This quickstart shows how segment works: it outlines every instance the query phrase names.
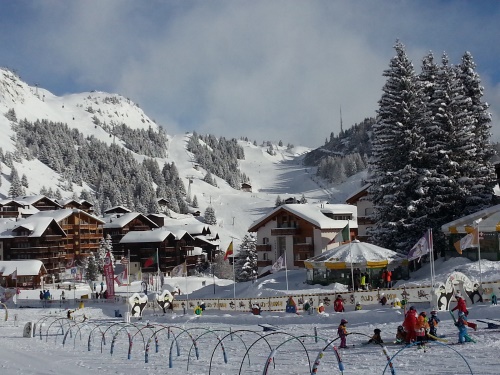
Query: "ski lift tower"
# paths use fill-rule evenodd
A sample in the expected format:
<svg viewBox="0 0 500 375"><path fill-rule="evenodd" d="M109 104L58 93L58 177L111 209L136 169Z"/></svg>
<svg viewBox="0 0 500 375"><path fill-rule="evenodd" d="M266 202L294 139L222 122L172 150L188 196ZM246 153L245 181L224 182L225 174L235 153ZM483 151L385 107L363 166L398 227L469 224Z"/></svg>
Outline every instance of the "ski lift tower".
<svg viewBox="0 0 500 375"><path fill-rule="evenodd" d="M193 183L194 177L193 175L189 175L185 177L188 179L188 187L187 196L188 196L190 200L191 198L191 184Z"/></svg>

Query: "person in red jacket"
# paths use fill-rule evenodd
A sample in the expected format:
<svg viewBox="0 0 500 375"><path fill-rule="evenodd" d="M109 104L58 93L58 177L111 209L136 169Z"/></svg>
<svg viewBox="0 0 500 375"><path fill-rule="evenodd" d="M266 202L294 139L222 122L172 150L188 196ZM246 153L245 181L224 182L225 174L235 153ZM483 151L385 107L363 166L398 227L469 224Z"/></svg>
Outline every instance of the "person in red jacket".
<svg viewBox="0 0 500 375"><path fill-rule="evenodd" d="M461 297L460 293L457 292L455 295L456 301L457 299L457 304L451 311L459 310L457 311L462 312L467 316L468 315L468 311L467 309L465 300Z"/></svg>
<svg viewBox="0 0 500 375"><path fill-rule="evenodd" d="M412 305L409 310L406 314L403 324L406 334L406 344L409 344L416 340L416 331L415 331L417 323L417 312L416 310Z"/></svg>
<svg viewBox="0 0 500 375"><path fill-rule="evenodd" d="M388 270L386 270L386 286L387 288L391 288L392 286L392 271Z"/></svg>
<svg viewBox="0 0 500 375"><path fill-rule="evenodd" d="M342 295L338 295L334 302L334 311L337 312L344 312L345 310L344 306L344 302L341 296Z"/></svg>

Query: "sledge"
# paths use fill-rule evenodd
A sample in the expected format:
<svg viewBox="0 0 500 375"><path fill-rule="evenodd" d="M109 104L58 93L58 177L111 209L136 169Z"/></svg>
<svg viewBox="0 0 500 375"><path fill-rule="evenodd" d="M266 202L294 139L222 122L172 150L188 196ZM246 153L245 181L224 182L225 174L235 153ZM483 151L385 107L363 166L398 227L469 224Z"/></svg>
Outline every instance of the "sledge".
<svg viewBox="0 0 500 375"><path fill-rule="evenodd" d="M483 323L487 324L487 328L490 329L496 329L500 328L500 321L496 320L488 319L477 319L477 321Z"/></svg>
<svg viewBox="0 0 500 375"><path fill-rule="evenodd" d="M278 327L268 324L259 324L260 327L262 327L264 332L271 331L277 331L278 329Z"/></svg>

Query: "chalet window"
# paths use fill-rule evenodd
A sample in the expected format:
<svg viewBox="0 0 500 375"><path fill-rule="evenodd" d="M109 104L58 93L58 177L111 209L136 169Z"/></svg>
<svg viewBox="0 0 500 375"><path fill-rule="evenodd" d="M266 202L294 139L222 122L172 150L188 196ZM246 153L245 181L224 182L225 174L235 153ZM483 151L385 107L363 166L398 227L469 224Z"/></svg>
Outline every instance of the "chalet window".
<svg viewBox="0 0 500 375"><path fill-rule="evenodd" d="M269 238L265 237L264 236L263 240L262 240L264 245L270 244L269 243Z"/></svg>
<svg viewBox="0 0 500 375"><path fill-rule="evenodd" d="M263 260L268 260L268 253L264 253L262 254L263 256Z"/></svg>

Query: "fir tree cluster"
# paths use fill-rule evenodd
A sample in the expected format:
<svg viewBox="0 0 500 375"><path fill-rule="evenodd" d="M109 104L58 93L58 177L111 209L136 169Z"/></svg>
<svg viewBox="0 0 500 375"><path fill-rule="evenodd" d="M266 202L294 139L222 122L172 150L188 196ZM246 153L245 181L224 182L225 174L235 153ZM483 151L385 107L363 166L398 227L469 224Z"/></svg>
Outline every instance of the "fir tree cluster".
<svg viewBox="0 0 500 375"><path fill-rule="evenodd" d="M247 176L239 170L238 160L244 160L244 152L242 147L238 143L236 139L226 140L223 136L218 139L214 135L200 136L195 131L188 141L187 149L194 154L195 160L199 165L209 172L225 180L229 185L235 189L240 189L242 183L248 181Z"/></svg>
<svg viewBox="0 0 500 375"><path fill-rule="evenodd" d="M234 267L235 271L236 281L241 282L252 281L256 279L258 275L258 271L256 247L256 241L255 237L247 234L242 240Z"/></svg>
<svg viewBox="0 0 500 375"><path fill-rule="evenodd" d="M495 152L490 141L491 119L487 111L488 105L482 99L483 91L471 53L466 52L458 65L451 65L446 54L442 55L440 64L436 63L431 52L422 59L421 73L417 74L405 51L404 45L398 41L395 46L396 55L383 75L387 78L379 104L377 120L373 128L370 192L374 207L375 226L369 233L373 242L401 253L406 254L428 228L433 229L435 247L443 249L445 244L440 228L443 224L492 205L493 189L496 179L491 159Z"/></svg>
<svg viewBox="0 0 500 375"><path fill-rule="evenodd" d="M72 191L72 183L82 186L84 180L95 190L95 199L86 199L94 204L97 214L111 207L118 205L124 205L132 210L144 213L158 213L160 209L157 200L160 196L168 201L168 208L176 212L187 212L187 207L184 201L185 188L174 164L166 164L161 171L156 161L147 158L142 164L138 163L131 152L116 144L108 145L92 136L86 138L76 129L72 129L63 123L56 123L45 120L38 120L33 123L26 120L11 124L16 133L17 154L27 159L37 158L42 162L59 173L67 186L60 185L64 190ZM153 181L157 188L155 192Z"/></svg>

